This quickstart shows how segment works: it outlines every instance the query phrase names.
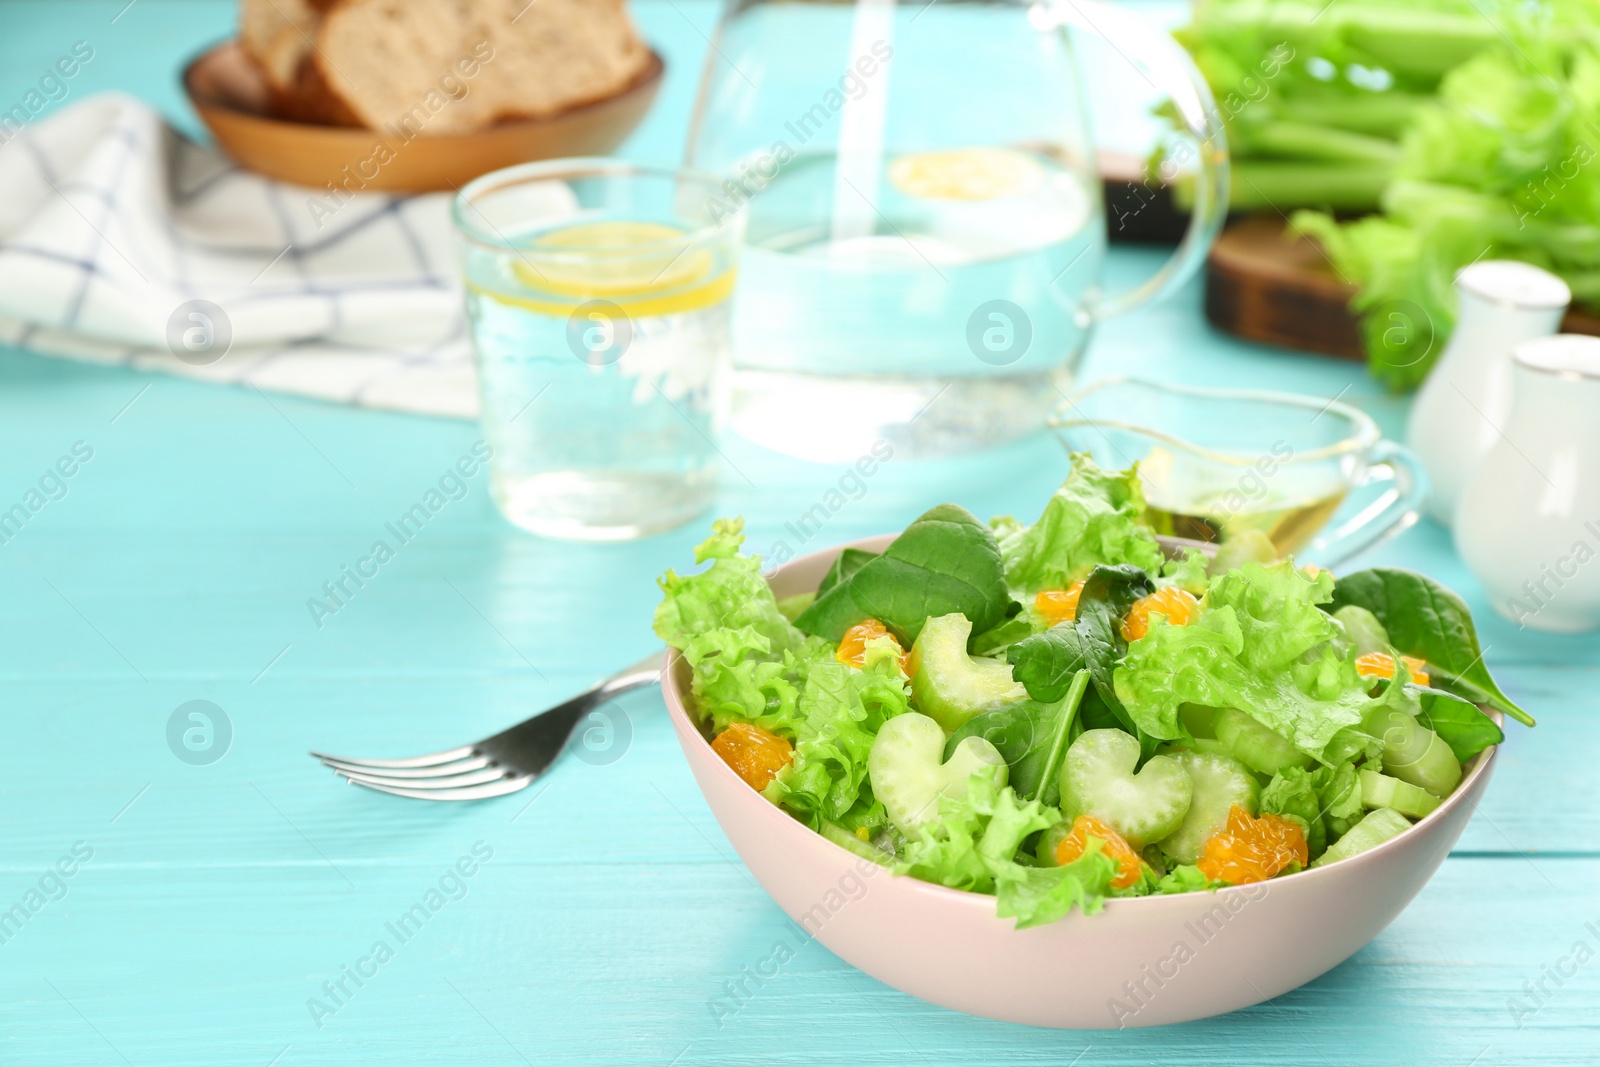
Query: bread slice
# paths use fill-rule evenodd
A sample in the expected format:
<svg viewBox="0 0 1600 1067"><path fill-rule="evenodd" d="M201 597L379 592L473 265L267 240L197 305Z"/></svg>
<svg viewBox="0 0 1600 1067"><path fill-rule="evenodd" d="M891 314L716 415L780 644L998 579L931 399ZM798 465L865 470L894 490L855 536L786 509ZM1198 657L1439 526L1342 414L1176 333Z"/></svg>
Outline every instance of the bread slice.
<svg viewBox="0 0 1600 1067"><path fill-rule="evenodd" d="M241 0L239 39L246 53L255 61L266 81L270 104L275 114L298 121L352 126L361 124L337 96L332 94L311 59L324 14L339 0Z"/></svg>
<svg viewBox="0 0 1600 1067"><path fill-rule="evenodd" d="M315 34L321 22L321 14L309 0L241 0L239 38L245 50L261 68L273 93L289 93L292 89L303 58L310 54Z"/></svg>
<svg viewBox="0 0 1600 1067"><path fill-rule="evenodd" d="M649 65L650 55L619 0L337 0L322 20L311 59L330 91L362 125L409 137L473 131L505 118L542 117L616 94L634 82Z"/></svg>

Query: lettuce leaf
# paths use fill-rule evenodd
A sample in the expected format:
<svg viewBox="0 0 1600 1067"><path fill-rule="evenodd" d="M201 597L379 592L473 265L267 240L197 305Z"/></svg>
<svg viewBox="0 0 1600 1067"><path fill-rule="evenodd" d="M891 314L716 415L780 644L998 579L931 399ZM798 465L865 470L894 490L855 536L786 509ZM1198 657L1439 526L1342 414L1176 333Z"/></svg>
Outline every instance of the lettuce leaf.
<svg viewBox="0 0 1600 1067"><path fill-rule="evenodd" d="M1317 793L1323 818L1327 826L1330 840L1342 835L1364 816L1357 772L1352 763L1344 762L1337 765L1320 767L1311 772L1311 781Z"/></svg>
<svg viewBox="0 0 1600 1067"><path fill-rule="evenodd" d="M654 615L654 632L670 646L684 652L692 665L705 656L719 654L728 645L726 638L713 636L709 642L694 648L694 658L689 658L692 639L725 631L749 631L746 640L772 658L781 658L782 651L799 648L804 636L780 613L774 595L761 574L761 558L739 554L744 540L742 519L718 519L713 525L713 534L695 549L696 564L711 560L711 566L697 574L682 576L670 569L658 582L664 596Z"/></svg>
<svg viewBox="0 0 1600 1067"><path fill-rule="evenodd" d="M1185 736L1177 712L1182 703L1238 708L1250 714L1317 759L1336 763L1364 744L1359 729L1369 699L1353 664L1334 649L1335 623L1317 606L1332 598L1332 578L1324 571L1312 579L1286 561L1269 566L1251 562L1216 579L1207 591L1199 618L1187 626L1172 626L1159 619L1142 638L1130 644L1122 666L1115 671L1115 692L1141 731L1168 741Z"/></svg>
<svg viewBox="0 0 1600 1067"><path fill-rule="evenodd" d="M796 655L805 637L784 617L769 586L760 574L760 559L739 554L744 540L742 519L715 521L712 535L696 548L696 563L712 563L701 573L681 576L670 569L658 582L664 596L654 615L654 631L670 646L679 650L692 669L691 689L696 706L718 734L732 721L747 721L792 739L796 736L796 708L802 667Z"/></svg>
<svg viewBox="0 0 1600 1067"><path fill-rule="evenodd" d="M882 721L909 709L909 692L894 650L869 650L867 666L859 670L838 662L830 642L803 634L786 620L760 571L760 559L739 554L744 539L740 520L717 520L711 537L696 549L696 562L712 564L699 574L681 576L669 570L660 582L664 597L655 614L655 632L690 663L693 701L714 736L734 722L748 722L792 741L795 758L764 793L817 830L827 820L852 831L863 826L872 831L885 823L882 805L873 798L867 779L867 755Z"/></svg>
<svg viewBox="0 0 1600 1067"><path fill-rule="evenodd" d="M1315 859L1326 849L1328 838L1327 826L1323 818L1322 804L1311 774L1301 767L1289 767L1277 773L1262 791L1260 798L1260 811L1264 814L1277 814L1299 824L1306 837L1310 858Z"/></svg>
<svg viewBox="0 0 1600 1067"><path fill-rule="evenodd" d="M940 798L940 819L920 827L903 849L895 872L963 890L997 895L997 915L1016 919L1018 929L1048 923L1065 916L1075 905L1088 915L1100 910L1117 870L1114 862L1101 853L1098 841L1079 859L1061 867L1039 867L1016 862L1016 856L1025 838L1037 831L1049 829L1061 821L1059 811L1032 800L1023 801L1010 786L997 788L992 781L975 775L963 799Z"/></svg>
<svg viewBox="0 0 1600 1067"><path fill-rule="evenodd" d="M1154 535L1144 523L1145 504L1136 468L1118 472L1103 471L1087 455L1075 454L1072 458L1072 472L1051 497L1036 523L1021 528L1012 521L995 520L1007 582L1016 593L1029 595L1046 589L1065 589L1100 564L1133 564L1150 573L1159 573L1165 558Z"/></svg>
<svg viewBox="0 0 1600 1067"><path fill-rule="evenodd" d="M1034 801L1022 801L1010 786L996 787L992 780L975 774L963 798L940 797L940 819L919 826L914 836L907 842L895 871L961 890L990 893L995 887L995 869L1012 862L1024 838L1035 831L1047 829L1061 821L1058 813Z"/></svg>
<svg viewBox="0 0 1600 1067"><path fill-rule="evenodd" d="M1030 867L1015 863L1007 864L996 873L997 915L1002 918L1015 918L1017 930L1054 922L1064 917L1076 906L1084 915L1094 915L1103 908L1106 897L1112 894L1110 883L1117 873L1117 864L1103 852L1103 846L1098 839L1090 838L1088 847L1082 856L1066 865L1050 867Z"/></svg>
<svg viewBox="0 0 1600 1067"><path fill-rule="evenodd" d="M867 775L867 758L878 729L889 718L909 710L909 690L896 656L870 656L861 670L836 661L833 647L818 639L809 640L798 668L803 681L795 703L794 760L764 791L764 795L816 829L825 819L853 831L861 826L874 831L886 822L882 806L872 795Z"/></svg>
<svg viewBox="0 0 1600 1067"><path fill-rule="evenodd" d="M1195 865L1176 865L1158 880L1153 892L1157 894L1166 895L1205 890L1226 884L1221 882L1212 883Z"/></svg>

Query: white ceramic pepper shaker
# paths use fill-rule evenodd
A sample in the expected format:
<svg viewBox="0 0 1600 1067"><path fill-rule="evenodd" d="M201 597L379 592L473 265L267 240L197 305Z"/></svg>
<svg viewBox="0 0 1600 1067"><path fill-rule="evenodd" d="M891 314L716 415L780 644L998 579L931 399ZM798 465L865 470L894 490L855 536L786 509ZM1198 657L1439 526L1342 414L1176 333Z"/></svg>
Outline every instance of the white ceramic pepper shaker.
<svg viewBox="0 0 1600 1067"><path fill-rule="evenodd" d="M1600 338L1566 334L1529 341L1518 347L1513 359L1515 403L1500 438L1480 465L1463 493L1455 518L1455 541L1464 560L1485 587L1495 610L1524 627L1571 633L1600 628L1600 417Z"/></svg>
<svg viewBox="0 0 1600 1067"><path fill-rule="evenodd" d="M1463 268L1454 279L1459 305L1457 324L1448 345L1414 400L1406 443L1424 462L1432 487L1428 511L1437 520L1448 525L1470 476L1497 441L1512 407L1511 354L1522 342L1556 333L1572 296L1562 279L1540 268L1516 261L1482 261Z"/></svg>

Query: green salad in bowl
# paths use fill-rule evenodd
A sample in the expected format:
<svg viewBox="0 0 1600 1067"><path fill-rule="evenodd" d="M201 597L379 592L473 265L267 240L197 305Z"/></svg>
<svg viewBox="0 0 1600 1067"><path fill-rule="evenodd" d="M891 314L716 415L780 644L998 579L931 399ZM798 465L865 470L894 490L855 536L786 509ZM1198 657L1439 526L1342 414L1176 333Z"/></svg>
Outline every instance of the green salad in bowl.
<svg viewBox="0 0 1600 1067"><path fill-rule="evenodd" d="M1026 928L1101 909L1108 898L1180 894L1260 882L1347 859L1396 837L1433 812L1462 780L1463 764L1504 738L1488 707L1532 726L1533 720L1502 693L1484 666L1470 614L1459 597L1421 574L1378 568L1341 577L1229 544L1214 554L1158 538L1147 524L1136 471L1107 472L1076 455L1071 473L1030 526L1005 516L985 523L953 503L932 508L878 553L845 548L813 592L778 600L755 557L742 555L742 523L723 519L696 552L697 574L666 573L654 629L688 664L690 708L715 753L766 800L829 839L901 875L996 897L998 914Z"/></svg>

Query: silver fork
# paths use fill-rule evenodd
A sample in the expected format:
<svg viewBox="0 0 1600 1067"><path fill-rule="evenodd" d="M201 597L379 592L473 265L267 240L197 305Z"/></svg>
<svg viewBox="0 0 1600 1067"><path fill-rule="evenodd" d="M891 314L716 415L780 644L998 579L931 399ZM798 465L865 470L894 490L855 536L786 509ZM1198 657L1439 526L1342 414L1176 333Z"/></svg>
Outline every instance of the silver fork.
<svg viewBox="0 0 1600 1067"><path fill-rule="evenodd" d="M423 756L392 759L353 759L312 751L311 755L352 784L399 796L438 801L466 801L502 796L523 789L548 769L566 746L573 732L591 710L626 692L658 683L663 670L663 654L656 653L571 699L506 730L474 743Z"/></svg>

